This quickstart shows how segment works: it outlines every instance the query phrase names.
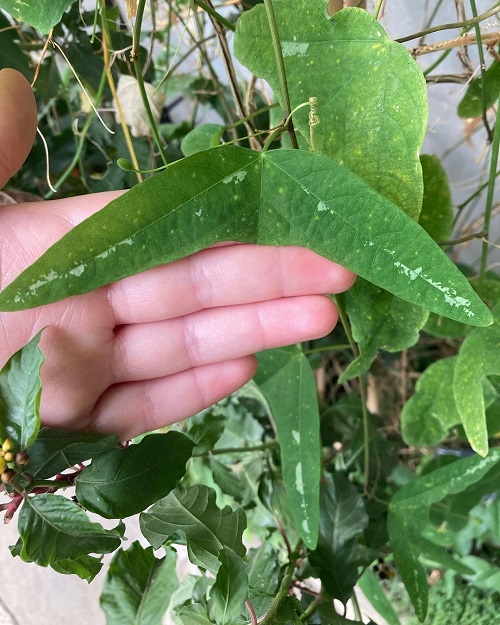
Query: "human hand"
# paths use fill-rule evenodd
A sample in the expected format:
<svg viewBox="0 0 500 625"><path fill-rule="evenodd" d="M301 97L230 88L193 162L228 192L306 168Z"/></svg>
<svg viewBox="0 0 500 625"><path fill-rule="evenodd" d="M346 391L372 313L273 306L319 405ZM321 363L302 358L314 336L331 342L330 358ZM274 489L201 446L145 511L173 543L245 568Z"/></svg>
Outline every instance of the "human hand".
<svg viewBox="0 0 500 625"><path fill-rule="evenodd" d="M40 345L46 359L42 369L41 420L46 426L117 433L123 440L185 418L220 400L246 383L256 372L255 352L320 337L330 332L338 319L335 305L323 293L338 293L352 286L354 274L304 248L284 248L234 244L210 248L182 260L159 267L80 296L27 311L0 314L0 366L45 326ZM117 191L67 199L0 207L0 288L5 286L65 233L119 195ZM30 150L36 129L36 107L29 83L13 69L0 71L0 189L20 166Z"/></svg>

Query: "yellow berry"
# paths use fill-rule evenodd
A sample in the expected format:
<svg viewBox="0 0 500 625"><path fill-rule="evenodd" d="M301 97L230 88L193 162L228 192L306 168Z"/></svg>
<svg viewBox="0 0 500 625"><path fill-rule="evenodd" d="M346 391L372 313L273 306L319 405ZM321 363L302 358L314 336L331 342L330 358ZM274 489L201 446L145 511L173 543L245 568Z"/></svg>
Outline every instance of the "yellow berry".
<svg viewBox="0 0 500 625"><path fill-rule="evenodd" d="M3 472L7 467L7 463L4 458L0 458L0 473L4 473Z"/></svg>
<svg viewBox="0 0 500 625"><path fill-rule="evenodd" d="M14 458L14 454L13 453L9 451L4 454L4 460L8 463L13 462Z"/></svg>
<svg viewBox="0 0 500 625"><path fill-rule="evenodd" d="M2 449L4 452L8 452L13 450L13 444L11 440L6 438L2 445Z"/></svg>

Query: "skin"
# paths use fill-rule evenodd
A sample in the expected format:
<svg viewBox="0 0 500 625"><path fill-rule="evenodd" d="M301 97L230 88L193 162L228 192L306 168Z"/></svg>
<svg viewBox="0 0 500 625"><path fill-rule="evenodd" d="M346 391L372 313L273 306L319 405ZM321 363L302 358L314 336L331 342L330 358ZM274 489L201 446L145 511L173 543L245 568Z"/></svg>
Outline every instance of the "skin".
<svg viewBox="0 0 500 625"><path fill-rule="evenodd" d="M164 265L86 294L27 311L0 314L0 366L45 326L40 345L43 352L41 416L44 425L117 434L123 439L178 421L199 411L232 393L253 377L256 370L255 352L324 336L332 330L338 319L334 303L322 294L343 292L354 283L354 274L306 249L229 244L210 248L175 263ZM70 229L114 199L120 192L108 192L61 200L0 207L0 285L1 289ZM37 122L35 101L29 84L20 73L8 69L0 71L0 189L23 163L33 144Z"/></svg>

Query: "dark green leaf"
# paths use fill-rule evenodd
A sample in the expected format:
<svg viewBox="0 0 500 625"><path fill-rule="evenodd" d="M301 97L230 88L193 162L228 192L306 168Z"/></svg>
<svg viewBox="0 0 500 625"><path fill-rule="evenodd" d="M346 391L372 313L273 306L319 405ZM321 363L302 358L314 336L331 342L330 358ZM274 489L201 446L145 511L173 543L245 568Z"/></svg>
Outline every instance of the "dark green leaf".
<svg viewBox="0 0 500 625"><path fill-rule="evenodd" d="M426 573L418 558L422 552L422 546L428 542L422 536L428 521L430 507L433 503L438 502L448 495L458 493L481 479L500 459L500 450L491 450L486 459L475 456L459 460L420 477L401 488L392 499L389 508L388 526L391 547L393 551L397 568L409 594L419 620L424 620L427 611L428 591Z"/></svg>
<svg viewBox="0 0 500 625"><path fill-rule="evenodd" d="M0 7L12 15L17 20L26 22L41 32L45 34L49 33L50 29L61 21L62 16L64 12L75 0L38 0L23 2L16 0L0 0Z"/></svg>
<svg viewBox="0 0 500 625"><path fill-rule="evenodd" d="M187 462L191 455L194 444L187 436L175 431L171 431L164 434L152 434L145 437L140 443L131 445L125 449L111 450L94 458L91 464L76 479L76 494L79 501L86 508L106 518L124 518L140 512L166 495L175 488L185 472Z"/></svg>
<svg viewBox="0 0 500 625"><path fill-rule="evenodd" d="M259 369L254 379L268 401L276 424L281 453L283 478L290 503L292 516L297 530L307 546L312 549L316 547L318 536L319 510L319 484L321 467L319 417L315 380L309 362L299 347L291 346L284 348L269 350L258 355Z"/></svg>
<svg viewBox="0 0 500 625"><path fill-rule="evenodd" d="M100 599L101 606L106 615L106 625L161 625L164 615L167 610L172 594L177 588L179 583L175 572L176 552L168 548L165 557L160 559L156 558L151 547L143 548L139 542L135 542L125 551L120 549L112 559Z"/></svg>
<svg viewBox="0 0 500 625"><path fill-rule="evenodd" d="M354 487L341 473L328 476L326 480L321 486L320 505L320 524L318 548L309 555L310 564L314 567L321 579L325 589L333 597L345 602L349 599L358 578L358 568L361 563L361 557L358 561L357 545L358 539L368 524L368 517L365 511L363 500Z"/></svg>
<svg viewBox="0 0 500 625"><path fill-rule="evenodd" d="M448 240L451 234L453 225L453 205L450 188L447 175L438 157L430 155L421 155L420 160L422 166L422 170L424 185L424 189L422 209L418 220L420 224L436 242Z"/></svg>
<svg viewBox="0 0 500 625"><path fill-rule="evenodd" d="M318 253L344 265L375 284L410 302L459 321L480 326L491 324L491 313L479 299L462 274L420 226L345 168L324 157L300 150L274 150L263 154L225 145L176 162L165 171L137 186L69 232L0 294L0 309L17 310L48 303L78 293L82 293L160 264L181 258L222 240L233 240L262 244L307 246Z"/></svg>
<svg viewBox="0 0 500 625"><path fill-rule="evenodd" d="M217 625L233 625L245 609L245 602L248 597L248 579L243 560L233 550L228 547L223 547L219 553L218 559L220 563L215 582L210 593L211 609L211 614Z"/></svg>
<svg viewBox="0 0 500 625"><path fill-rule="evenodd" d="M7 68L12 68L17 70L23 74L29 80L33 80L33 70L30 64L29 58L23 51L16 41L17 37L17 30L11 27L10 23L4 15L0 13L0 69Z"/></svg>
<svg viewBox="0 0 500 625"><path fill-rule="evenodd" d="M212 449L215 445L224 431L227 419L224 415L215 415L210 411L202 416L201 421L195 422L190 428L187 433L191 439L195 442L196 446L193 450L194 454L200 454Z"/></svg>
<svg viewBox="0 0 500 625"><path fill-rule="evenodd" d="M28 472L39 479L46 479L100 454L111 449L116 449L120 447L120 440L114 435L103 435L46 428L42 428L29 452L30 459Z"/></svg>
<svg viewBox="0 0 500 625"><path fill-rule="evenodd" d="M181 144L181 148L183 155L187 157L199 152L213 148L218 146L224 130L223 126L216 124L203 124L198 126L186 135Z"/></svg>
<svg viewBox="0 0 500 625"><path fill-rule="evenodd" d="M414 345L418 340L420 330L428 318L428 311L418 306L410 304L395 297L386 291L362 279L358 279L351 289L345 295L346 308L352 327L353 338L359 346L360 354L347 368L340 377L340 382L346 381L359 376L367 371L380 350L391 352L397 352Z"/></svg>
<svg viewBox="0 0 500 625"><path fill-rule="evenodd" d="M259 548L249 550L248 555L248 566L247 566L249 590L249 599L258 617L262 616L269 610L278 589L279 577L279 568L278 552L265 540Z"/></svg>
<svg viewBox="0 0 500 625"><path fill-rule="evenodd" d="M462 118L474 118L481 117L483 112L483 76L481 75L470 83L466 93L458 107L458 115ZM494 60L491 65L486 71L484 75L485 93L485 100L486 110L492 107L498 98L500 89L500 62Z"/></svg>
<svg viewBox="0 0 500 625"><path fill-rule="evenodd" d="M10 438L21 450L27 449L34 443L40 427L40 416L39 411L42 386L40 378L40 371L44 358L39 346L41 331L31 341L12 356L0 372L0 439Z"/></svg>
<svg viewBox="0 0 500 625"><path fill-rule="evenodd" d="M83 555L77 558L66 560L58 560L50 564L51 568L61 574L75 574L82 579L90 583L100 571L102 567L102 559L87 555Z"/></svg>
<svg viewBox="0 0 500 625"><path fill-rule="evenodd" d="M403 46L389 39L378 22L366 10L348 9L328 18L324 0L295 0L292 11L288 0L274 0L292 108L316 96L320 123L315 129L315 141L318 152L329 156L358 174L375 189L401 207L411 216L417 218L421 207L422 193L422 178L418 155L425 132L427 117L427 99L425 82L420 69ZM259 6L239 18L235 36L235 53L238 59L255 74L266 79L276 94L281 94L276 63L265 8ZM294 125L309 140L309 113L306 107L294 114Z"/></svg>
<svg viewBox="0 0 500 625"><path fill-rule="evenodd" d="M234 511L227 506L220 510L215 503L215 492L207 487L200 485L186 489L179 487L153 506L148 512L141 514L141 531L155 549L167 542L170 536L176 532L181 532L187 539L189 557L192 563L216 573L219 567L218 554L223 546L228 546L239 556L243 557L246 553L241 538L246 525L246 516L242 509L238 508Z"/></svg>
<svg viewBox="0 0 500 625"><path fill-rule="evenodd" d="M471 446L478 454L485 456L488 452L488 436L483 393L483 378L489 375L500 374L500 362L498 348L500 344L500 302L495 308L493 312L495 320L494 325L481 331L475 330L468 335L461 346L455 368L453 387L456 404L466 434Z"/></svg>
<svg viewBox="0 0 500 625"><path fill-rule="evenodd" d="M119 547L121 540L121 533L118 529L106 530L99 524L91 522L84 511L72 501L60 496L49 494L42 494L32 497L27 497L19 514L18 527L22 542L20 557L27 562L33 561L42 566L46 566L60 561L77 560L84 555L110 553Z"/></svg>
<svg viewBox="0 0 500 625"><path fill-rule="evenodd" d="M240 502L245 493L245 488L243 483L237 474L224 464L220 462L214 457L210 457L210 466L212 470L214 482L222 491Z"/></svg>

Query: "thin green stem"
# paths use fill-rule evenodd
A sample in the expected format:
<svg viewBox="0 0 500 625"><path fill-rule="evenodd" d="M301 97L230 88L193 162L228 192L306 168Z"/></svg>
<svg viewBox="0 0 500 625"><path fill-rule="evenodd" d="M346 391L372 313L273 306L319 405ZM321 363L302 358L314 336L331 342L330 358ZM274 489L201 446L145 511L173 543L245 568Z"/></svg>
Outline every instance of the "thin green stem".
<svg viewBox="0 0 500 625"><path fill-rule="evenodd" d="M500 106L497 106L497 111L496 118L493 141L491 151L490 169L487 194L484 217L484 225L483 229L485 233L485 238L489 239L491 215L493 205L496 177L500 139ZM481 277L486 271L489 245L487 241L483 241L480 270Z"/></svg>
<svg viewBox="0 0 500 625"><path fill-rule="evenodd" d="M74 157L69 165L58 180L53 185L54 189L58 190L64 183L80 160L87 135L96 114L93 108L91 108L83 128L80 134L79 141ZM107 80L106 71L103 71L95 99L95 106L98 106L103 94ZM49 199L54 195L54 191L49 191L44 197L44 199Z"/></svg>
<svg viewBox="0 0 500 625"><path fill-rule="evenodd" d="M438 59L427 68L423 71L423 74L426 78L430 72L431 72L443 62L448 56L451 53L452 49L450 48L438 57Z"/></svg>
<svg viewBox="0 0 500 625"><path fill-rule="evenodd" d="M334 296L334 300L336 304L341 322L343 326L351 349L356 357L360 356L359 355L359 350L357 345L353 338L351 329L349 319L345 310L342 299L338 296Z"/></svg>
<svg viewBox="0 0 500 625"><path fill-rule="evenodd" d="M277 65L281 96L285 117L289 116L291 112L291 104L286 75L286 70L281 45L278 27L276 17L272 0L264 0L267 17L271 32L271 36ZM298 143L292 120L289 121L287 128L293 149L298 149Z"/></svg>
<svg viewBox="0 0 500 625"><path fill-rule="evenodd" d="M233 123L225 126L226 130L237 127L245 123L245 122L253 119L261 114L279 106L278 102L267 105L256 110L245 117L240 119Z"/></svg>
<svg viewBox="0 0 500 625"><path fill-rule="evenodd" d="M481 29L479 23L475 23L474 27L476 35L478 52L480 62L481 78L481 88L482 110L482 117L484 126L488 136L488 142L491 143L493 139L492 132L487 117L487 104L486 99L487 95L486 90L486 77L485 79L486 67L484 53L481 35ZM477 18L477 9L475 0L470 0L471 9L474 18Z"/></svg>
<svg viewBox="0 0 500 625"><path fill-rule="evenodd" d="M375 8L374 14L374 18L377 20L379 19L379 15L382 8L382 6L384 2L384 0L377 0L377 4Z"/></svg>
<svg viewBox="0 0 500 625"><path fill-rule="evenodd" d="M348 344L340 344L338 345L333 345L321 347L305 350L305 355L310 355L315 353L319 353L333 351L340 351L348 349L352 346Z"/></svg>
<svg viewBox="0 0 500 625"><path fill-rule="evenodd" d="M317 609L318 605L322 602L322 598L320 594L318 594L309 605L304 612L298 619L302 622L306 622L309 617L313 616Z"/></svg>
<svg viewBox="0 0 500 625"><path fill-rule="evenodd" d="M438 242L438 245L443 246L451 246L456 245L470 241L474 239L480 238L484 238L487 234L483 231L467 235L452 240L442 241Z"/></svg>
<svg viewBox="0 0 500 625"><path fill-rule="evenodd" d="M194 457L205 457L211 455L237 454L242 453L249 453L266 450L274 447L278 444L278 440L273 440L259 445L243 447L237 447L223 448L213 449L208 452L200 454L194 454L193 458Z"/></svg>
<svg viewBox="0 0 500 625"><path fill-rule="evenodd" d="M194 3L225 27L233 32L235 31L235 27L232 23L222 16L212 7L201 0L194 0Z"/></svg>
<svg viewBox="0 0 500 625"><path fill-rule="evenodd" d="M164 165L168 165L168 160L163 145L163 140L160 134L156 123L153 116L148 96L145 87L139 50L140 48L140 38L143 18L146 0L139 0L137 8L137 13L133 33L133 41L132 50L130 55L130 59L133 65L141 96L142 101L147 115L152 133L160 155Z"/></svg>
<svg viewBox="0 0 500 625"><path fill-rule="evenodd" d="M444 30L463 28L474 25L494 15L500 11L500 2L494 5L495 6L484 13L474 18L460 22L449 23L433 27L402 38L396 39L397 42L402 43L425 36L425 35Z"/></svg>

